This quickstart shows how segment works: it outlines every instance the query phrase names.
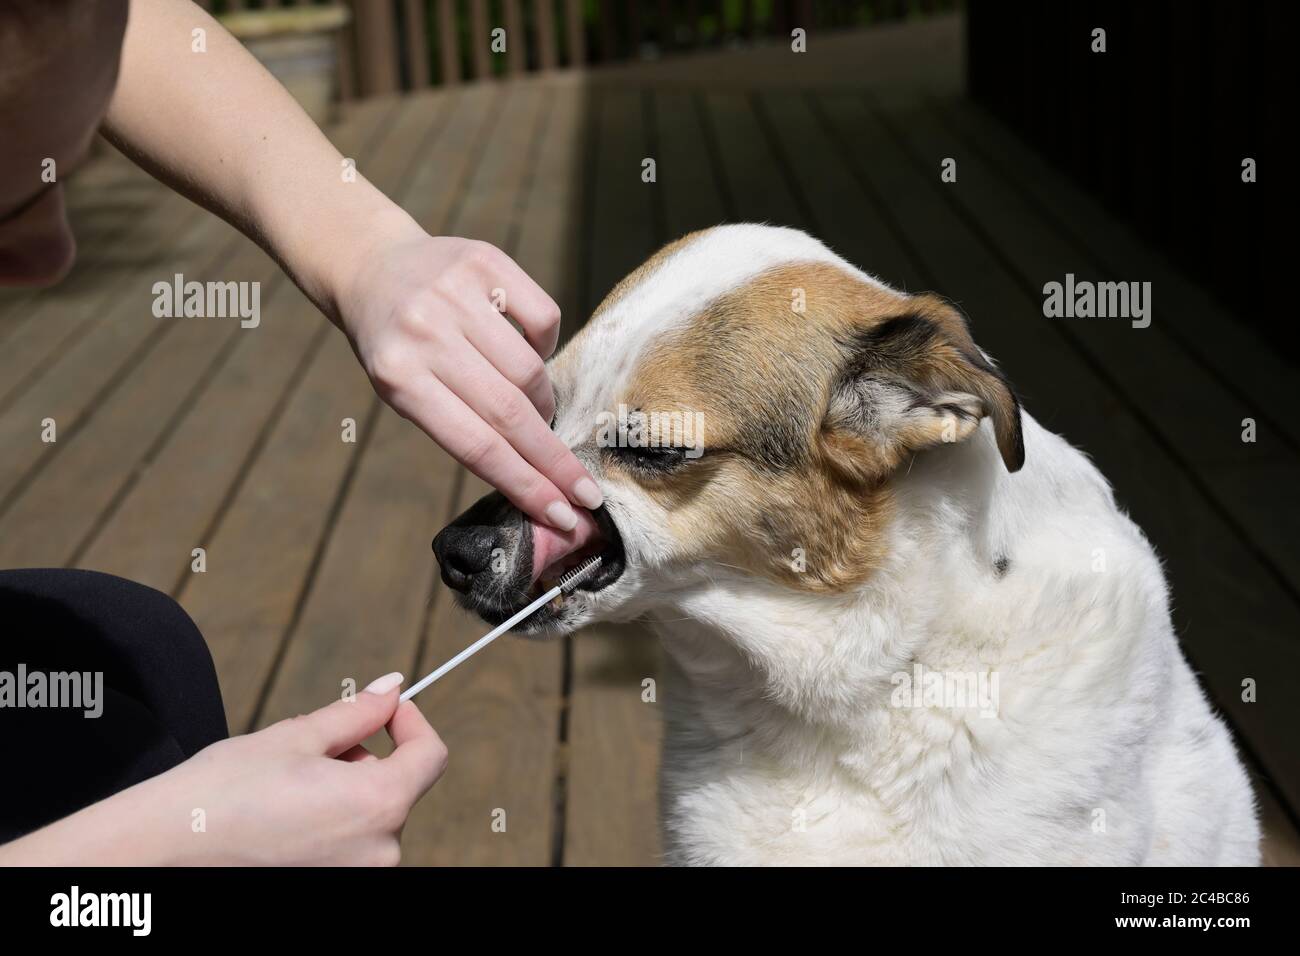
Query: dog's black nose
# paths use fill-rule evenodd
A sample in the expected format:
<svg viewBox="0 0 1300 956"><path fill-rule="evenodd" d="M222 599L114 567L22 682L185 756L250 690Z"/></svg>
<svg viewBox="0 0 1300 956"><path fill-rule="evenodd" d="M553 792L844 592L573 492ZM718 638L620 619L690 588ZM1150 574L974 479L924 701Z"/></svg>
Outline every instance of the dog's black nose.
<svg viewBox="0 0 1300 956"><path fill-rule="evenodd" d="M464 594L470 590L474 577L487 569L491 561L494 549L498 547L498 529L479 525L459 525L453 524L443 529L433 540L433 549L440 566L442 580L449 587Z"/></svg>

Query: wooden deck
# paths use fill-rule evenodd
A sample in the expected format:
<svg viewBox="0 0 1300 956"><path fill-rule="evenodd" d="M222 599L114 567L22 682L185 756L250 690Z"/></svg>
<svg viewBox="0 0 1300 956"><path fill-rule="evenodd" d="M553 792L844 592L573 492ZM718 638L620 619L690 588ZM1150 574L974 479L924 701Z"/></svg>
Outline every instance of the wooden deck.
<svg viewBox="0 0 1300 956"><path fill-rule="evenodd" d="M1038 419L1089 451L1166 560L1184 646L1258 771L1271 863L1300 861L1294 810L1300 807L1300 553L1294 490L1300 482L1300 421L1290 415L1294 370L960 94L960 39L955 19L825 39L825 56L795 70L784 47L588 73L552 75L357 104L330 133L344 153L433 232L482 238L501 246L557 298L572 329L617 279L667 239L720 221L759 220L805 227L864 268L910 290L936 289L959 301ZM391 669L417 676L481 633L480 625L456 609L438 582L429 539L485 488L376 399L344 341L252 243L111 155L77 175L69 197L82 251L75 273L54 291L0 295L0 566L79 566L119 573L176 595L206 634L219 670L232 732L246 731L333 700L348 676L362 683ZM654 864L658 713L641 699L641 680L659 675L658 648L642 632L595 628L566 642L502 641L421 698L453 754L448 775L416 809L403 839L410 864ZM1042 319L1041 284L1066 273L1154 283L1153 326ZM151 285L180 271L188 278L262 282L262 326L242 331L235 320L153 318ZM939 182L940 159L958 158L958 184ZM1258 443L1239 441L1244 417L1258 421ZM658 182L641 183L641 160L656 157ZM190 571L192 548L206 549L207 572ZM1258 703L1241 702L1245 678L1258 681ZM44 418L57 422L57 443L39 440ZM357 442L341 441L342 419L357 421Z"/></svg>

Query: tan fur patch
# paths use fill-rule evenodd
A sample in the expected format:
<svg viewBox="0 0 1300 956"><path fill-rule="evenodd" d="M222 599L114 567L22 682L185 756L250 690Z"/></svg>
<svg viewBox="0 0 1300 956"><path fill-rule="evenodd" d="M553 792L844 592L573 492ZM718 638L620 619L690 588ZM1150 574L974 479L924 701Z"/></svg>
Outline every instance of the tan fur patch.
<svg viewBox="0 0 1300 956"><path fill-rule="evenodd" d="M634 482L664 508L682 560L709 560L812 592L841 592L859 585L882 565L892 504L889 480L916 450L970 435L984 413L993 414L1004 456L1012 469L1019 440L1019 405L975 346L960 314L938 296L909 296L871 283L834 264L804 261L777 267L716 299L684 326L669 329L639 356L625 393L616 399L636 412L703 417L703 456L661 473L639 469L611 454L606 478ZM913 380L926 396L920 405L906 407L900 425L881 437L846 428L827 414L858 342L870 341L874 329L885 335L884 372L905 389ZM665 248L620 284L600 307L605 311L693 236ZM893 336L898 321L913 323L916 335Z"/></svg>
<svg viewBox="0 0 1300 956"><path fill-rule="evenodd" d="M640 482L670 512L674 536L702 555L811 591L841 591L860 582L880 566L889 495L882 482L892 463L882 461L858 473L833 464L841 455L870 453L866 448L846 449L821 431L833 378L843 361L842 342L851 331L906 311L908 297L867 283L833 265L806 262L780 267L719 298L686 327L667 334L641 361L625 400L630 407L659 412L704 413L704 456L671 475ZM802 313L793 308L800 294L807 306Z"/></svg>

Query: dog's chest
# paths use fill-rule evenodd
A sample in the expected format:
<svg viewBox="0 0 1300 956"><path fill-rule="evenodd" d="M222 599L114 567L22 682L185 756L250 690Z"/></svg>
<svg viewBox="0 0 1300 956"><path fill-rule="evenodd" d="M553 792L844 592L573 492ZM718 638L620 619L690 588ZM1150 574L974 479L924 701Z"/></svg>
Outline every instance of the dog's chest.
<svg viewBox="0 0 1300 956"><path fill-rule="evenodd" d="M666 855L669 862L756 865L780 864L1011 865L1051 859L1061 863L1132 863L1134 841L1120 835L1126 799L1110 782L1114 775L1133 777L1116 757L1108 772L1080 766L1077 754L1059 751L1071 738L1058 727L1044 725L1041 748L1008 725L1009 712L997 720L925 706L866 709L850 733L798 721L769 705L755 688L723 685L722 670L712 671L709 685L703 688L673 665L666 674L661 697L666 716L660 797ZM1093 816L1106 787L1111 826L1110 839L1098 841ZM1061 779L1042 773L1045 757Z"/></svg>

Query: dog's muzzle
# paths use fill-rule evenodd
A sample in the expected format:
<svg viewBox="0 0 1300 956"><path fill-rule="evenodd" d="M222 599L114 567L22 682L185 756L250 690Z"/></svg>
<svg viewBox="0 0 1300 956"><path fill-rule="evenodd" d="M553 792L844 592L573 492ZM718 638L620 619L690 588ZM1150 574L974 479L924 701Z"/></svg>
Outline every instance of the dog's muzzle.
<svg viewBox="0 0 1300 956"><path fill-rule="evenodd" d="M433 546L443 582L457 594L459 603L491 623L500 623L539 595L563 573L595 554L601 555L601 567L574 590L593 594L613 584L623 574L625 559L621 538L606 507L581 517L585 523L573 534L563 536L548 528L537 528L499 492L485 496L435 536ZM548 608L534 615L535 622L543 623L555 613Z"/></svg>

